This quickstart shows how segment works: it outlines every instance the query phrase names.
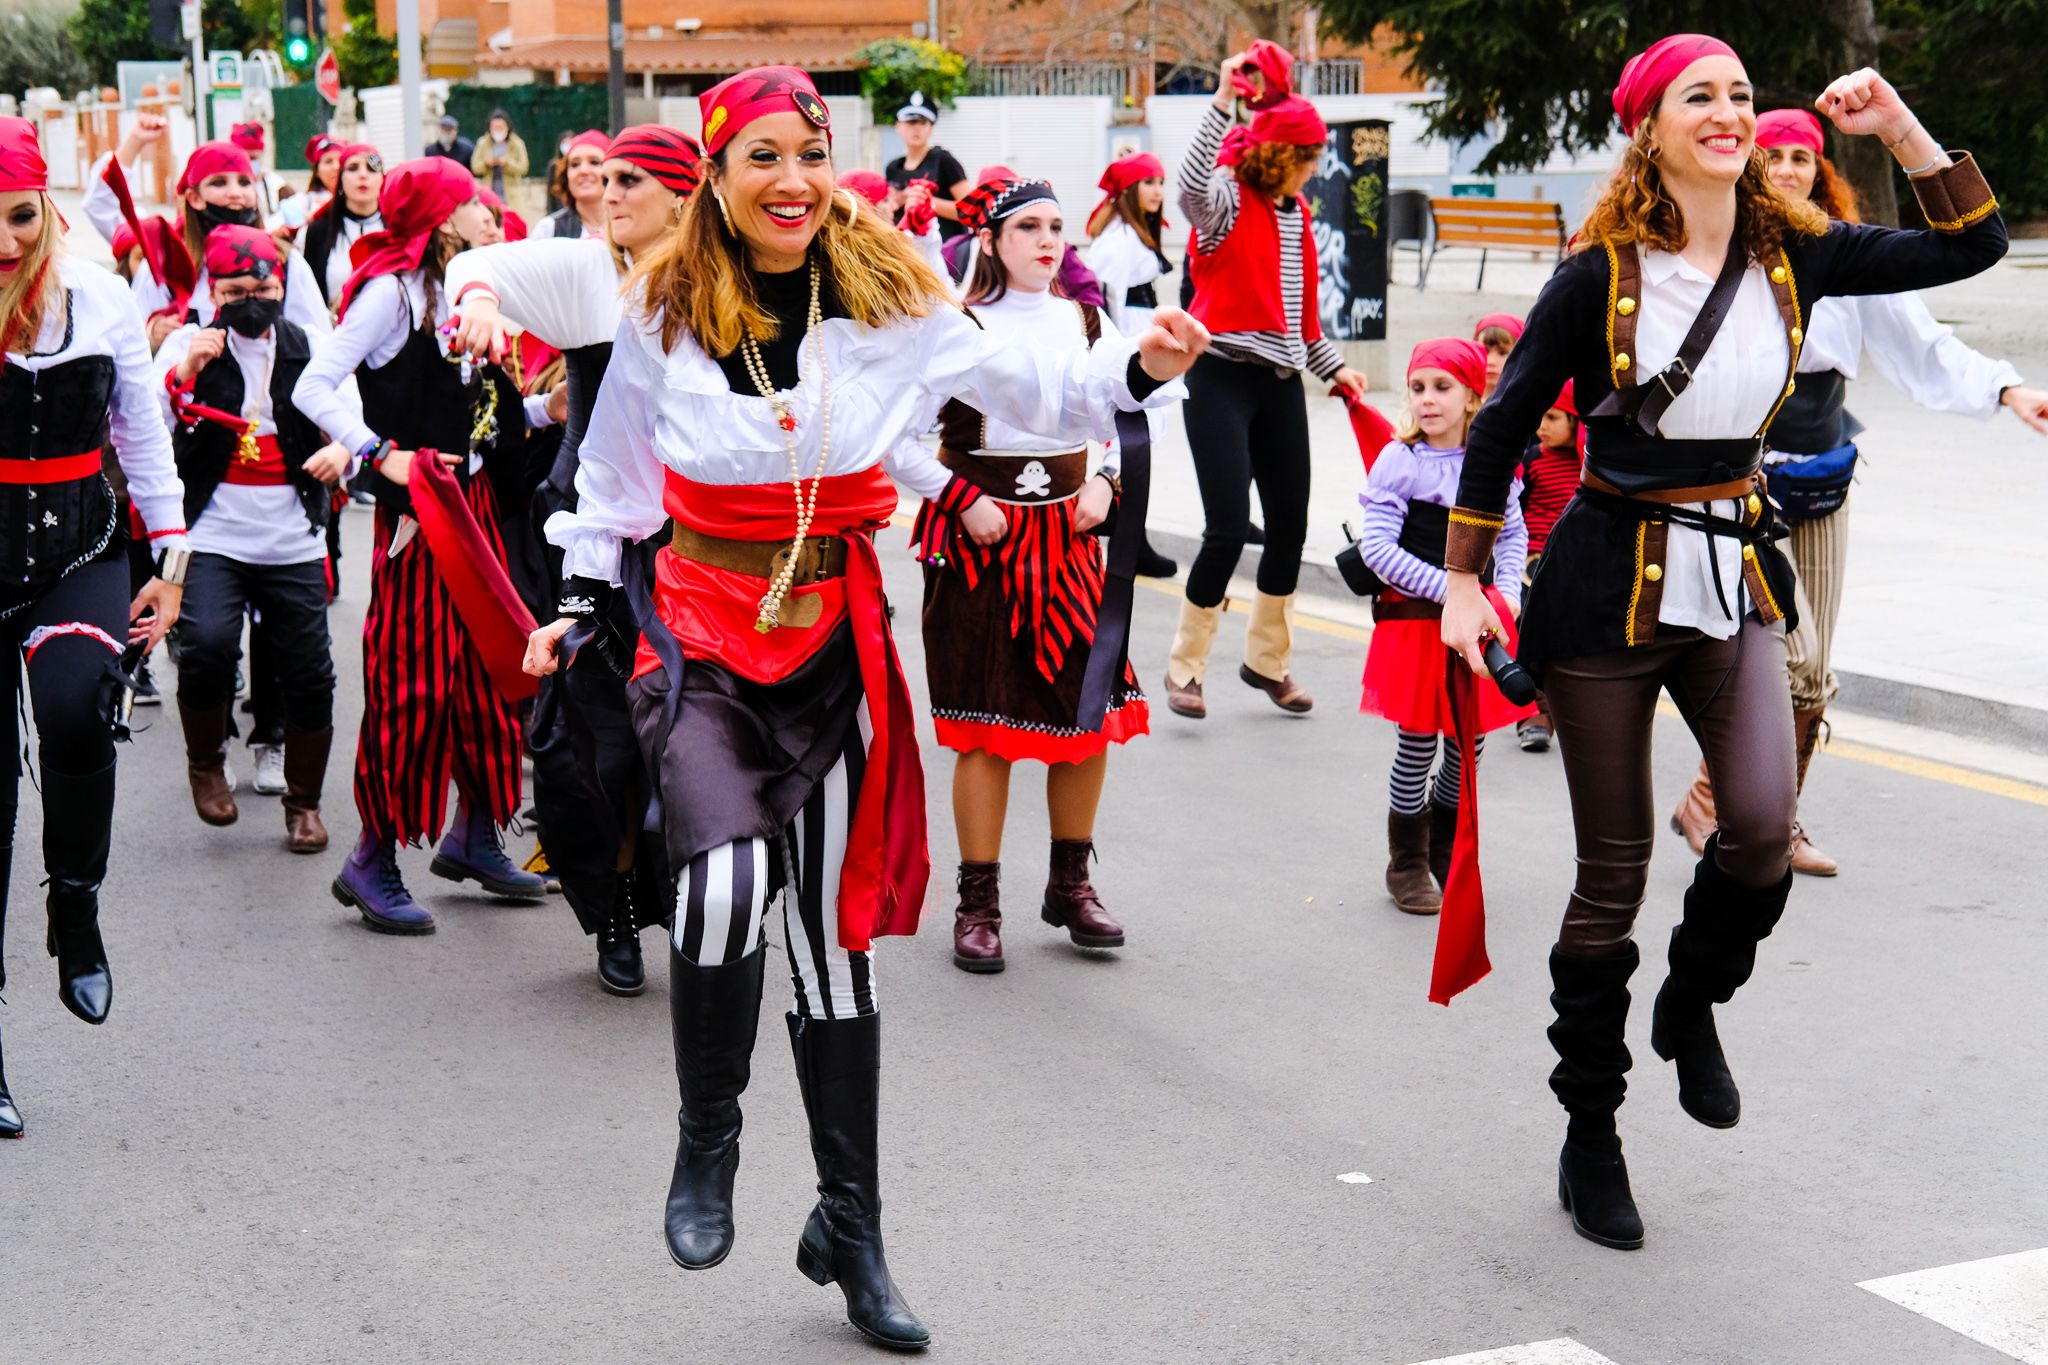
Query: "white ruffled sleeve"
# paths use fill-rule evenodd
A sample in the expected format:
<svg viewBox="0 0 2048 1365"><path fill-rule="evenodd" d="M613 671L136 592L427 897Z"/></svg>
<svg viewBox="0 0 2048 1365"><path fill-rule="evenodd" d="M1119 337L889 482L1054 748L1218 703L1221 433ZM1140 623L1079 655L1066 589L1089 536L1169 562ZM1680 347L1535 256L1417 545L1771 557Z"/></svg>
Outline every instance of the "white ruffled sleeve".
<svg viewBox="0 0 2048 1365"><path fill-rule="evenodd" d="M654 445L654 419L647 395L660 392L664 381L662 359L651 352L638 322L628 316L617 328L611 360L579 451L576 509L555 512L544 527L548 541L564 550L564 578L581 576L619 584L621 542L643 540L659 531L666 518L663 501L664 467Z"/></svg>

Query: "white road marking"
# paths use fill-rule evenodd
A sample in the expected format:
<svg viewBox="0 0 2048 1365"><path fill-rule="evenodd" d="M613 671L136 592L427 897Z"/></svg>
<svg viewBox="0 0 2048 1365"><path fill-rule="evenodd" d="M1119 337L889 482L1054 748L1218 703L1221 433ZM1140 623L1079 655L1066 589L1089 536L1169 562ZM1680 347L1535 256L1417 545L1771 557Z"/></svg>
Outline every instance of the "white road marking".
<svg viewBox="0 0 2048 1365"><path fill-rule="evenodd" d="M1372 1183L1372 1177L1362 1172L1351 1172L1339 1175L1337 1179L1342 1183L1363 1185Z"/></svg>
<svg viewBox="0 0 2048 1365"><path fill-rule="evenodd" d="M1858 1286L2029 1365L2048 1365L2048 1248L1865 1281Z"/></svg>
<svg viewBox="0 0 2048 1365"><path fill-rule="evenodd" d="M1423 1362L1419 1365L1617 1365L1612 1360L1569 1338L1561 1338Z"/></svg>

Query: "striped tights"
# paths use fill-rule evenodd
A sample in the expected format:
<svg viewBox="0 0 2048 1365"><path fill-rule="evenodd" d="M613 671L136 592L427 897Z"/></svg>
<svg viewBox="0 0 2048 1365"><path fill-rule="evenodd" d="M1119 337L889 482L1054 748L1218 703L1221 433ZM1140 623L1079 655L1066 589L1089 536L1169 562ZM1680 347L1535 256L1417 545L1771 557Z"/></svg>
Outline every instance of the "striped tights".
<svg viewBox="0 0 2048 1365"><path fill-rule="evenodd" d="M1397 749L1389 781L1389 803L1394 814L1411 815L1421 812L1427 803L1454 810L1458 805L1462 765L1460 752L1454 739L1432 733L1421 733L1397 728ZM1485 736L1481 735L1475 740L1475 758L1482 753ZM1441 739L1442 765L1435 766ZM1433 765L1436 769L1433 784L1430 777Z"/></svg>

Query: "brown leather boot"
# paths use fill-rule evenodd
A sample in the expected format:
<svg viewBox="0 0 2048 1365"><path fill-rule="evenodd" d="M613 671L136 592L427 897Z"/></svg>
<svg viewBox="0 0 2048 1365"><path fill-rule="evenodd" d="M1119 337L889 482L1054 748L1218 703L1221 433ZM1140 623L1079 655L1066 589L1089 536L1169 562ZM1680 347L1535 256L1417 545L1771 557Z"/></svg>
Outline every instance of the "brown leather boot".
<svg viewBox="0 0 2048 1365"><path fill-rule="evenodd" d="M195 810L204 823L214 826L226 826L237 822L239 811L226 775L226 749L230 719L228 701L203 710L181 701L179 708L187 749L188 775Z"/></svg>
<svg viewBox="0 0 2048 1365"><path fill-rule="evenodd" d="M1000 862L964 862L959 863L958 878L959 901L954 926L954 963L963 970L978 974L1001 972L1005 965L1000 935L1001 917L999 904Z"/></svg>
<svg viewBox="0 0 2048 1365"><path fill-rule="evenodd" d="M1794 871L1806 875L1831 877L1839 873L1838 861L1817 848L1810 840L1801 823L1795 820L1792 833L1791 866ZM1794 709L1798 788L1802 792L1807 773L1819 743L1824 708L1806 710Z"/></svg>
<svg viewBox="0 0 2048 1365"><path fill-rule="evenodd" d="M1696 777L1671 817L1671 828L1684 836L1695 855L1703 854L1707 838L1715 832L1717 825L1714 797L1706 766L1703 759Z"/></svg>
<svg viewBox="0 0 2048 1365"><path fill-rule="evenodd" d="M321 817L320 802L333 736L332 728L316 731L302 731L288 728L285 733L284 766L287 789L282 799L285 815L288 851L305 854L321 852L328 847L329 836Z"/></svg>
<svg viewBox="0 0 2048 1365"><path fill-rule="evenodd" d="M1088 860L1095 847L1091 840L1051 840L1050 872L1040 917L1047 923L1067 930L1074 945L1091 948L1123 947L1126 938L1122 926L1108 915L1088 878Z"/></svg>
<svg viewBox="0 0 2048 1365"><path fill-rule="evenodd" d="M1431 813L1426 810L1409 815L1389 811L1388 823L1389 860L1386 873L1386 886L1398 909L1410 914L1433 915L1440 913L1442 905L1441 895L1430 869Z"/></svg>
<svg viewBox="0 0 2048 1365"><path fill-rule="evenodd" d="M1447 888L1458 817L1458 808L1441 806L1432 801L1428 807L1430 818L1430 835L1428 859L1430 871L1440 888Z"/></svg>
<svg viewBox="0 0 2048 1365"><path fill-rule="evenodd" d="M1183 599L1178 626L1171 648L1164 690L1169 710L1186 718L1201 719L1207 717L1202 688L1208 658L1222 612L1227 609L1228 599L1213 607L1199 607Z"/></svg>
<svg viewBox="0 0 2048 1365"><path fill-rule="evenodd" d="M1295 596L1277 597L1258 592L1254 597L1247 635L1246 659L1239 669L1240 679L1249 686L1262 691L1280 708L1294 714L1306 713L1314 707L1311 695L1290 677Z"/></svg>

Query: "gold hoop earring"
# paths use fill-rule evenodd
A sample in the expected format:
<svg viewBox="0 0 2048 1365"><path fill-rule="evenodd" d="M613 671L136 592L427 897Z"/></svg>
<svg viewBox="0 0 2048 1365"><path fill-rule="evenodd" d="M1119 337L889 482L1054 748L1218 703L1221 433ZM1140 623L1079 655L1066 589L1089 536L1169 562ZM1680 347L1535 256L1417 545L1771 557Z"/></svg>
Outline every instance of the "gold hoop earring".
<svg viewBox="0 0 2048 1365"><path fill-rule="evenodd" d="M847 209L847 222L849 227L853 226L857 219L859 211L858 203L854 194L851 190L844 187L835 187L834 196L844 195Z"/></svg>
<svg viewBox="0 0 2048 1365"><path fill-rule="evenodd" d="M727 205L721 194L714 190L713 196L717 203L728 232L737 235L733 225L732 218Z"/></svg>
<svg viewBox="0 0 2048 1365"><path fill-rule="evenodd" d="M680 223L683 217L686 200L678 196L672 207L671 215L673 222Z"/></svg>

